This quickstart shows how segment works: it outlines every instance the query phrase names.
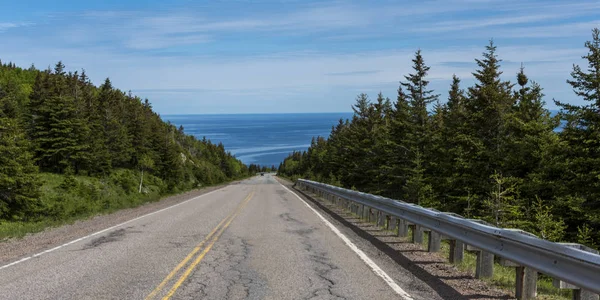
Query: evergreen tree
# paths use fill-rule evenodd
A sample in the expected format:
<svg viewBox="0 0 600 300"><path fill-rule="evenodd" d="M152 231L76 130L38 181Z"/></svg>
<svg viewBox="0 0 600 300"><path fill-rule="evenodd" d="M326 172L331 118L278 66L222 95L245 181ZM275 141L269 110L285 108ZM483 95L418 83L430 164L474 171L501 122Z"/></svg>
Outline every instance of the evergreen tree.
<svg viewBox="0 0 600 300"><path fill-rule="evenodd" d="M20 116L17 112L16 106L0 86L0 219L26 221L31 219L42 206L38 199L40 192L38 186L37 169L33 164L32 155L29 150L30 146L19 120Z"/></svg>
<svg viewBox="0 0 600 300"><path fill-rule="evenodd" d="M559 193L564 195L561 200L568 202L572 199L581 198L580 214L572 214L573 219L567 220L570 232L574 234L574 228L580 224L587 224L592 229L594 239L600 240L600 182L596 179L600 178L600 31L596 27L592 32L592 40L585 43L588 53L582 57L587 61L587 69L583 70L580 66L574 65L571 73L572 79L567 81L572 87L576 95L588 103L584 105L574 105L558 101L554 101L561 109L561 116L566 123L560 137L565 144L562 151L558 169L570 171L562 174L563 189Z"/></svg>
<svg viewBox="0 0 600 300"><path fill-rule="evenodd" d="M434 186L446 210L451 211L463 212L468 216L470 212L470 201L472 192L468 187L469 180L468 179L470 158L468 154L471 138L471 133L467 126L467 122L466 99L464 90L460 86L460 79L454 74L450 88L447 105L447 111L444 116L444 129L442 134L446 136L445 145L446 153L443 158L438 158L440 165L439 171L445 179L440 179L440 185Z"/></svg>
<svg viewBox="0 0 600 300"><path fill-rule="evenodd" d="M399 146L404 147L409 158L409 162L405 168L407 177L404 194L406 199L411 202L420 203L425 200L431 198L431 186L427 177L428 162L427 158L432 148L432 144L429 123L431 122L427 108L427 105L438 100L439 95L435 94L433 90L428 89L429 82L426 78L430 68L426 66L420 50L415 53L413 61L413 69L414 73L405 76L406 82L399 83L407 89L408 110L409 114L407 123L408 129L404 139Z"/></svg>
<svg viewBox="0 0 600 300"><path fill-rule="evenodd" d="M469 160L467 169L468 177L467 185L477 199L475 205L481 205L483 200L495 189L487 179L492 175L498 173L500 177L505 177L503 167L506 144L508 137L506 125L506 118L510 114L515 101L512 92L512 83L500 80L500 61L496 54L496 47L491 40L483 55L483 59L475 59L480 69L473 73L476 80L475 86L468 88L468 98L465 106L467 114L466 125L468 138L462 148L467 150L466 156Z"/></svg>
<svg viewBox="0 0 600 300"><path fill-rule="evenodd" d="M391 197L398 199L405 199L404 188L406 184L410 165L411 151L407 146L407 141L410 137L411 124L410 123L410 109L407 95L404 92L401 84L398 89L397 99L394 106L390 128L390 135L393 152L392 167L392 173L391 180L393 184L391 189L386 193Z"/></svg>

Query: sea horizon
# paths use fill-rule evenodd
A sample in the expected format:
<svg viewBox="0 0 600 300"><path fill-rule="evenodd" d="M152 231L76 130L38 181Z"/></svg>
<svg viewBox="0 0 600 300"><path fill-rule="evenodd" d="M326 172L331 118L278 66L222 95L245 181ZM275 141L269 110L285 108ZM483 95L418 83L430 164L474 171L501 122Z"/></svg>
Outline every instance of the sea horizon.
<svg viewBox="0 0 600 300"><path fill-rule="evenodd" d="M170 122L178 127L182 125L186 134L190 134L201 140L205 137L215 144L222 143L226 150L246 164L257 164L265 166L277 166L291 153L295 151L306 151L310 145L312 138L320 136L327 138L333 126L337 125L340 119L351 119L353 112L327 112L323 113L239 113L217 114L169 114L161 115L162 119Z"/></svg>

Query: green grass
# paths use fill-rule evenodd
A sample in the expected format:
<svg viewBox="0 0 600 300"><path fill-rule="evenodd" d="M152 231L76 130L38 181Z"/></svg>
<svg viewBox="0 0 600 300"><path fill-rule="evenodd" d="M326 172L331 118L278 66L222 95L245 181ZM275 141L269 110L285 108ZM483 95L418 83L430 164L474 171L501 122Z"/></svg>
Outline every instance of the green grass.
<svg viewBox="0 0 600 300"><path fill-rule="evenodd" d="M69 224L98 215L111 213L123 209L137 207L146 203L158 201L163 198L198 188L190 183L185 183L175 191L167 192L166 184L159 178L145 174L142 194L138 192L139 178L139 173L131 170L121 169L114 172L109 176L101 178L82 176L70 176L48 173L40 173L41 189L41 195L38 209L29 216L29 220L10 221L0 220L0 242L5 241L9 238L19 238L31 233L39 232L49 228ZM203 189L211 185L202 185Z"/></svg>

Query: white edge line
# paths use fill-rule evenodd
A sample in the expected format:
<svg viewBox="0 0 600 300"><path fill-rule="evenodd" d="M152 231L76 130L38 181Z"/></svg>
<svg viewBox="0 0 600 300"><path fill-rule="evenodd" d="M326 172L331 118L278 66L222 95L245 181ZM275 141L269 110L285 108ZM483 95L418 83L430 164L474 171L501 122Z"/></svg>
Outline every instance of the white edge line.
<svg viewBox="0 0 600 300"><path fill-rule="evenodd" d="M97 235L111 230L129 223L161 212L178 206L197 199L211 194L221 190L225 187L206 193L184 201L162 209L135 218L113 226L77 239L71 241L61 245L32 255L21 259L3 266L0 266L0 270L4 269L42 255L59 249Z"/></svg>
<svg viewBox="0 0 600 300"><path fill-rule="evenodd" d="M325 224L353 250L372 270L375 274L382 278L393 290L404 299L409 300L413 300L412 296L405 292L401 287L397 285L395 281L363 252L332 224L326 219L316 210L312 207L303 199L294 192L289 189L280 183L284 189L291 193L299 199L319 217Z"/></svg>

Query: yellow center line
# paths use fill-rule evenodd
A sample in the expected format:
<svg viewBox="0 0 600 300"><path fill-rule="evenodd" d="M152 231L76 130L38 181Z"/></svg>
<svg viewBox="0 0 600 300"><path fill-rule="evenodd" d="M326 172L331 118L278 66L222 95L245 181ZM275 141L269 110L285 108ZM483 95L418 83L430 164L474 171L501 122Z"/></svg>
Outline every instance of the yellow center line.
<svg viewBox="0 0 600 300"><path fill-rule="evenodd" d="M166 300L170 299L176 291L187 278L197 265L201 262L204 257L211 249L222 234L231 223L235 217L239 214L241 210L250 200L254 194L254 190L247 198L242 204L242 205L228 221L219 231L208 245L190 266L186 270L179 279L173 286L166 296L161 299Z"/></svg>
<svg viewBox="0 0 600 300"><path fill-rule="evenodd" d="M199 251L203 248L204 244L210 240L213 236L221 227L225 223L229 224L233 217L238 214L241 209L253 195L254 191L253 191L235 208L237 209L225 218L207 235L205 239L198 244L186 257L186 258L179 263L167 276L144 300L147 300L151 299L157 295L164 287L179 271L182 267L186 265L191 258ZM227 220L231 220L228 223Z"/></svg>

